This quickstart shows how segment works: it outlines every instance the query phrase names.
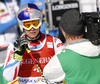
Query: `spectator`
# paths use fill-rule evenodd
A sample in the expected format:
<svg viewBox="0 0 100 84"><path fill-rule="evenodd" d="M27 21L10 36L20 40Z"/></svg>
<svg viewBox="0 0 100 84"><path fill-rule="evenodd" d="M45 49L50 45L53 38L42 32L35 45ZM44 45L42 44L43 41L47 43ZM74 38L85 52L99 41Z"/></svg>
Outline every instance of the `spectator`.
<svg viewBox="0 0 100 84"><path fill-rule="evenodd" d="M0 84L6 84L9 82L5 80L2 75L2 70L4 63L4 58L5 60L7 46L17 38L19 34L18 35L17 27L17 23L18 23L16 18L15 15L15 14L18 9L17 2L14 0L0 0Z"/></svg>
<svg viewBox="0 0 100 84"><path fill-rule="evenodd" d="M0 10L0 63L4 63L5 55L6 53L6 49L10 42L11 43L12 42L18 37L17 24L18 23L16 18L15 15L15 14L18 9L17 2L14 0L10 1L12 0L5 0L4 2L0 1L0 7L1 5ZM4 3L5 1L5 5Z"/></svg>

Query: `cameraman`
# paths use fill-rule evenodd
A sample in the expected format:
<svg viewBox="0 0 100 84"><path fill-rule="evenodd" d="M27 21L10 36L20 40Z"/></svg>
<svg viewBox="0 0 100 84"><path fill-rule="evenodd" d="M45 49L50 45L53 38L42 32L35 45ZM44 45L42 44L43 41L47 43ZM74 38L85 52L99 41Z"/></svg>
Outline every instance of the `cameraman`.
<svg viewBox="0 0 100 84"><path fill-rule="evenodd" d="M44 76L49 80L52 82L58 82L64 80L69 84L100 84L100 47L98 46L93 45L88 39L83 38L84 31L83 22L82 18L78 11L74 9L71 10L67 11L63 14L63 15L60 22L60 27L62 31L63 34L67 40L66 41L66 49L62 52L61 53L54 56L53 57L45 67L43 71Z"/></svg>

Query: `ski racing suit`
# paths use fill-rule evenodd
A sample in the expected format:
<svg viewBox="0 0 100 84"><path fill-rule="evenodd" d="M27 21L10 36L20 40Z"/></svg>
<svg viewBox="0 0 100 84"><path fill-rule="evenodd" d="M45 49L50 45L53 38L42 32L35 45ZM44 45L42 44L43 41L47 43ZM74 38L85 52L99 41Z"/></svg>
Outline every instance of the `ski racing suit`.
<svg viewBox="0 0 100 84"><path fill-rule="evenodd" d="M12 57L12 56L14 52L13 50L14 46L13 44L15 43L11 43L8 48L7 51L7 53L4 65L3 72L2 71L4 78L8 81L13 81L18 75L19 79L18 80L19 84L45 84L44 80L43 80L41 75L39 71L33 61L29 54L28 54L26 50L24 53L21 61L15 61ZM57 38L55 38L49 35L44 35L46 34L41 33L41 39L38 40L38 42L30 42L29 41L28 46L31 51L31 52L35 59L41 69L42 72L43 70L43 69L45 66L54 55L59 52L64 48L63 43Z"/></svg>

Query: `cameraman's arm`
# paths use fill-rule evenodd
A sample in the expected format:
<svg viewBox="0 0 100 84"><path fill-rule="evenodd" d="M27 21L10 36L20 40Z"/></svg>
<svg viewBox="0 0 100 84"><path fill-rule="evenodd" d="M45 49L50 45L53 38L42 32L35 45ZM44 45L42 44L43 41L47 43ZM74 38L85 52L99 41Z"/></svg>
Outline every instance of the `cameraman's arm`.
<svg viewBox="0 0 100 84"><path fill-rule="evenodd" d="M43 74L50 82L60 82L64 80L65 74L62 68L58 59L56 55L52 57L48 64L44 67Z"/></svg>

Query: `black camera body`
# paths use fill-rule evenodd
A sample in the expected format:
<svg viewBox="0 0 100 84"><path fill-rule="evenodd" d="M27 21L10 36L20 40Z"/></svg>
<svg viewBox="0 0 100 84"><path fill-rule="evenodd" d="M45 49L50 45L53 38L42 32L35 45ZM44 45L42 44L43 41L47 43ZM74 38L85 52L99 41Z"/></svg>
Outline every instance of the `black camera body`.
<svg viewBox="0 0 100 84"><path fill-rule="evenodd" d="M84 38L88 39L95 45L100 45L100 13L98 12L85 12L87 13L82 13L84 24L84 32L85 30Z"/></svg>

